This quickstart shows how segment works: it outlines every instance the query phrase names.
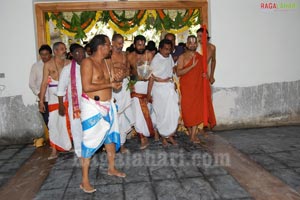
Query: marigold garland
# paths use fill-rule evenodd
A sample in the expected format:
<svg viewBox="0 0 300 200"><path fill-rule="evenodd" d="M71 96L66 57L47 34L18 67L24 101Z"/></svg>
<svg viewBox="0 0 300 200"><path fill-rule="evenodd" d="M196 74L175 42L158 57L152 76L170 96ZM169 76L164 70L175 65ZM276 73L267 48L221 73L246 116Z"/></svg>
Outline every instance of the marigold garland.
<svg viewBox="0 0 300 200"><path fill-rule="evenodd" d="M90 16L85 22L80 22L80 26L78 26L79 17L73 12L72 20L76 21L77 23L70 22L64 18L61 12L47 13L46 20L46 24L47 42L50 43L50 37L48 20L51 18L54 24L60 31L62 33L69 36L82 39L86 36L85 34L91 30L94 26L98 20L108 23L111 28L118 33L123 34L131 34L136 31L140 25L146 25L146 29L154 29L167 31L176 34L185 31L189 29L190 25L200 23L200 13L198 9L187 9L183 15L177 11L177 16L173 20L169 15L168 10L157 9L159 10L136 10L134 16L126 19L125 15L125 11L118 15L115 11L96 11L95 17L91 18ZM92 15L91 11L85 11L85 14Z"/></svg>
<svg viewBox="0 0 300 200"><path fill-rule="evenodd" d="M150 11L140 11L142 12L138 12L137 17L138 15L138 23L133 23L133 19L128 22L130 24L131 24L130 28L125 27L125 23L119 23L117 22L121 20L115 19L115 18L108 21L109 26L115 31L120 34L131 34L138 30L139 26L140 25L145 24L146 18L147 20L148 12Z"/></svg>
<svg viewBox="0 0 300 200"><path fill-rule="evenodd" d="M60 32L68 36L73 37L77 37L75 36L79 33L78 32L79 27L71 27L71 26L70 22L69 22L63 18L61 20L62 27L60 29L59 27L57 23L58 23L59 18L55 19L52 19L53 24L58 28L59 28ZM97 11L94 18L88 18L87 21L83 22L80 26L80 28L84 33L88 33L95 25L102 14L103 11ZM59 13L48 13L49 16L51 16L51 14L53 14L57 16L59 15ZM46 22L46 26L47 26L48 23L48 31L49 33L49 25L47 20ZM80 37L78 38L83 39L84 37ZM49 35L49 42L50 40L50 33ZM83 35L85 36L85 34ZM47 33L47 30L46 31ZM48 41L48 38L47 39Z"/></svg>

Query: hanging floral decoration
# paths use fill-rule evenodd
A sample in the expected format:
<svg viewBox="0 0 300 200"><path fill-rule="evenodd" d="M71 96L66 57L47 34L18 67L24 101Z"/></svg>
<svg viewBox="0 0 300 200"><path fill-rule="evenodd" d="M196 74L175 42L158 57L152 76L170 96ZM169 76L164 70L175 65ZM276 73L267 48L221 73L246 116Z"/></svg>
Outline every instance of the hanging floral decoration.
<svg viewBox="0 0 300 200"><path fill-rule="evenodd" d="M142 10L114 11L103 11L102 18L103 22L109 23L110 27L117 32L123 34L128 34L132 33L136 31L140 25L144 24L147 30L152 29L169 31L170 32L177 33L182 32L188 29L191 25L198 24L201 22L199 10L198 9L174 10L166 10L160 9L158 10Z"/></svg>
<svg viewBox="0 0 300 200"><path fill-rule="evenodd" d="M159 9L160 10L156 10L157 15L154 27L157 27L158 30L165 30L170 32L177 33L182 32L188 29L191 25L200 24L200 14L198 9L191 9L183 10L182 12L178 11L174 11Z"/></svg>
<svg viewBox="0 0 300 200"><path fill-rule="evenodd" d="M124 11L126 10L120 11L115 11L109 10L111 11L103 11L102 18L103 23L108 23L111 28L117 32L123 34L130 34L136 31L140 25L144 23L145 20L147 15L147 11L145 10L130 10Z"/></svg>
<svg viewBox="0 0 300 200"><path fill-rule="evenodd" d="M101 15L101 11L85 11L78 13L58 12L46 13L45 17L46 21L52 20L55 24L58 29L63 33L76 39L82 39L86 37L86 33L95 25Z"/></svg>
<svg viewBox="0 0 300 200"><path fill-rule="evenodd" d="M145 29L147 30L151 29L162 30L174 33L179 33L187 30L191 25L200 24L201 22L199 9L173 10L167 10L159 9L157 10L125 10L115 11L111 10L107 11L89 11L66 13L62 12L58 12L46 13L46 21L52 20L55 24L58 29L63 33L76 39L82 39L86 37L86 33L90 31L93 26L100 20L104 22L104 23L108 23L111 28L118 33L123 34L130 34L134 32L138 29L140 25L145 25Z"/></svg>

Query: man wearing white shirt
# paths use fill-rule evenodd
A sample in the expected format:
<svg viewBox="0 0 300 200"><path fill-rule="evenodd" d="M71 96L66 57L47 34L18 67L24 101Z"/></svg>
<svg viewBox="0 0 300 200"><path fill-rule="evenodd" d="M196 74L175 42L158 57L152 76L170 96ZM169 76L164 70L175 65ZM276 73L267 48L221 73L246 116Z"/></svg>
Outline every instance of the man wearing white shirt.
<svg viewBox="0 0 300 200"><path fill-rule="evenodd" d="M81 153L82 131L82 127L80 117L80 101L82 93L82 88L80 70L80 66L81 62L85 57L85 51L83 47L75 43L70 45L70 52L73 59L71 63L64 67L60 75L59 80L58 86L57 93L59 104L59 113L62 117L66 114L64 105L63 101L63 97L66 96L67 91L68 105L68 110L71 127L71 131L72 135L75 152L78 158L81 158Z"/></svg>
<svg viewBox="0 0 300 200"><path fill-rule="evenodd" d="M48 62L51 59L52 55L52 50L50 46L45 44L46 45L42 45L39 49L39 54L41 59L32 65L32 66L29 79L29 86L32 91L36 96L36 100L39 101L40 101L40 88L43 77L43 71L44 63ZM45 124L48 125L48 119L49 115L48 106L48 98L47 91L44 100L45 109L46 109L44 113L41 112L42 115L44 120Z"/></svg>

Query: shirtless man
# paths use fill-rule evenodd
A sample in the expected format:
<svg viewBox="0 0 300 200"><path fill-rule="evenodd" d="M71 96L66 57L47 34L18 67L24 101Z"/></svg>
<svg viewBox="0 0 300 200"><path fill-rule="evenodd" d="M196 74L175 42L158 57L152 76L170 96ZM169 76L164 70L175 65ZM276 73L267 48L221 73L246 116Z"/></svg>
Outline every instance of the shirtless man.
<svg viewBox="0 0 300 200"><path fill-rule="evenodd" d="M81 76L83 92L81 106L81 118L83 131L82 154L82 181L79 187L86 193L92 193L96 191L91 185L89 181L89 170L90 160L94 153L104 144L107 152L108 162L108 175L112 175L120 177L125 177L126 175L115 168L115 151L120 148L120 136L118 128L118 123L116 107L112 99L112 91L121 89L122 82L115 80L122 80L124 75L122 73L114 74L111 65L112 63L106 60L110 53L111 49L111 44L109 39L106 35L100 34L95 36L90 42L92 54L91 56L83 60L81 64Z"/></svg>
<svg viewBox="0 0 300 200"><path fill-rule="evenodd" d="M146 39L145 37L141 35L137 35L134 39L134 45L135 51L134 51L129 54L128 55L128 63L131 70L131 75L138 77L137 69L137 65L138 63L147 61L149 63L151 62L153 57L152 53L149 52L151 51L146 50ZM139 80L143 80L141 79L136 79Z"/></svg>
<svg viewBox="0 0 300 200"><path fill-rule="evenodd" d="M210 38L208 32L209 31L205 31L207 32L207 57L208 69L208 73L210 84L213 84L215 81L214 75L216 63L216 46L209 42ZM200 51L201 56L202 55L202 51L201 47L202 43L202 34L204 30L204 28L201 28L197 30L197 36L199 44L197 51Z"/></svg>
<svg viewBox="0 0 300 200"><path fill-rule="evenodd" d="M58 82L60 73L62 71L63 67L70 63L70 60L66 60L66 47L64 43L60 42L56 42L53 46L53 50L54 56L44 65L43 74L43 79L41 84L40 93L40 97L39 108L40 112L45 112L45 107L43 103L46 91L48 86L48 91L49 99L48 97L49 113L49 120L48 124L50 144L52 148L51 156L47 158L50 160L57 157L57 149L64 151L68 151L71 147L71 143L66 125L66 121L65 117L59 117L58 112L58 100L56 95ZM58 125L57 121L58 117L61 123L64 119L64 127Z"/></svg>
<svg viewBox="0 0 300 200"><path fill-rule="evenodd" d="M122 51L124 43L124 39L122 35L118 34L114 34L112 38L112 51L111 58L113 66L113 70L117 72L118 71L124 72L125 76L122 82L122 87L120 91L113 92L113 96L116 102L115 102L118 107L118 115L119 127L121 139L121 147L120 152L125 154L129 150L125 148L124 144L126 141L127 134L131 131L134 124L133 111L132 113L131 100L130 91L128 88L130 69L127 65L127 59L126 52Z"/></svg>
<svg viewBox="0 0 300 200"><path fill-rule="evenodd" d="M157 135L157 141L158 139L158 133L155 133L154 130L152 120L150 116L150 112L148 107L150 106L147 100L147 94L148 80L144 80L143 78L138 76L137 67L139 65L143 65L146 61L149 65L152 60L153 56L146 48L145 44L147 39L141 35L137 35L134 39L134 45L135 51L128 54L128 65L131 70L131 76L137 81L134 86L132 93L133 103L133 109L135 112L135 130L139 134L141 141L141 145L140 149L145 149L149 145L147 137L151 135Z"/></svg>

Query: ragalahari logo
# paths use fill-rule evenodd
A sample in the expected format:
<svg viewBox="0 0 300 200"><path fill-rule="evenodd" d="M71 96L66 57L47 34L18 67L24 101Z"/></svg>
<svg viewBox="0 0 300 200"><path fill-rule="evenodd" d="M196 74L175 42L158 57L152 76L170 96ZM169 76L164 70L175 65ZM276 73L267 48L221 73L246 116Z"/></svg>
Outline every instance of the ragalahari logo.
<svg viewBox="0 0 300 200"><path fill-rule="evenodd" d="M264 10L293 10L297 8L298 7L297 3L293 2L261 2L260 4L260 8Z"/></svg>

